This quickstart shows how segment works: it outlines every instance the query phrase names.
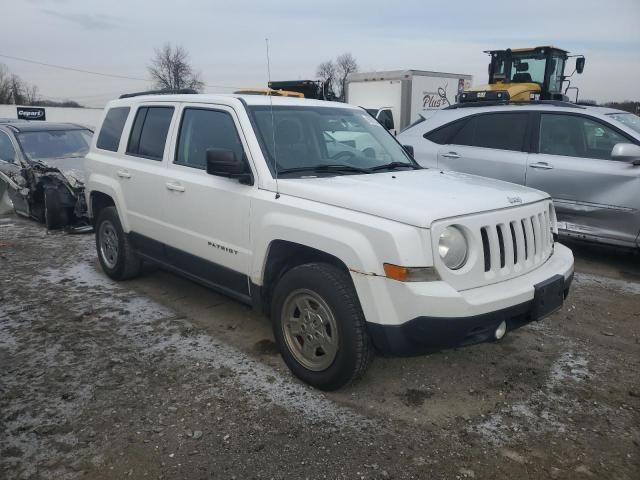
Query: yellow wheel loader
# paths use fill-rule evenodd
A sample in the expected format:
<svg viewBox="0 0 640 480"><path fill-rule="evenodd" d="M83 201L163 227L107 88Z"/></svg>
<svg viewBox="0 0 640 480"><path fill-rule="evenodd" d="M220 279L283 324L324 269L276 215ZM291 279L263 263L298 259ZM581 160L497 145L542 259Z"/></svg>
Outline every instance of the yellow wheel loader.
<svg viewBox="0 0 640 480"><path fill-rule="evenodd" d="M477 102L493 102L497 103L510 102L528 102L546 100L554 100L567 101L566 93L571 88L577 91L577 87L570 87L570 77L575 73L581 74L585 64L585 58L581 55L569 55L568 51L551 46L540 46L542 47L484 51L491 56L491 61L488 67L489 83L466 90L458 96L458 103ZM576 58L575 69L569 76L565 75L565 66L569 58ZM566 88L562 89L567 81ZM576 102L578 94L576 91Z"/></svg>

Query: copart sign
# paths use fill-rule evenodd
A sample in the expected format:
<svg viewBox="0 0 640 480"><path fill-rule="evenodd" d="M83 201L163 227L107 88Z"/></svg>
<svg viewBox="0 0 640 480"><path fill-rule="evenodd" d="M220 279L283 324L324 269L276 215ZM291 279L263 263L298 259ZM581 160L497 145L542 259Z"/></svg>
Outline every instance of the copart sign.
<svg viewBox="0 0 640 480"><path fill-rule="evenodd" d="M38 120L45 121L46 117L45 108L37 107L17 107L17 118L23 120Z"/></svg>

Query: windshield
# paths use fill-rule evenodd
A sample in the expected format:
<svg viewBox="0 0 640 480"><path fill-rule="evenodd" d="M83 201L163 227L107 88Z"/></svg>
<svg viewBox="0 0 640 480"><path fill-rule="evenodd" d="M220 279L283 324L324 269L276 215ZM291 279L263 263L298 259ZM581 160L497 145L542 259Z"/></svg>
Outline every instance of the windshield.
<svg viewBox="0 0 640 480"><path fill-rule="evenodd" d="M541 54L512 54L511 76L510 81L516 83L528 83L533 82L541 84L544 83L544 77L546 61L545 55Z"/></svg>
<svg viewBox="0 0 640 480"><path fill-rule="evenodd" d="M278 175L287 174L287 170L296 170L297 176L310 176L301 170L326 169L325 174L372 173L368 170L381 171L390 163L389 168L418 168L405 151L387 131L373 118L364 111L347 108L299 106L274 106L272 115L270 106L248 106L255 126L263 153L268 162L271 172L275 175L274 158L277 158ZM338 172L338 167L346 167Z"/></svg>
<svg viewBox="0 0 640 480"><path fill-rule="evenodd" d="M81 157L87 154L91 140L92 134L91 130L81 129L74 129L72 130L57 130L43 131L23 132L17 135L18 140L24 152L29 159L34 161L48 159L75 157Z"/></svg>
<svg viewBox="0 0 640 480"><path fill-rule="evenodd" d="M544 83L545 70L546 66L546 54L532 52L520 53L516 53L512 52L510 65L507 61L507 56L504 52L496 58L493 74L494 81L508 82L513 83L537 83L541 85ZM553 57L551 67L551 91L559 91L561 87L561 80L564 69L564 59L557 57ZM505 77L508 71L510 72L509 77Z"/></svg>
<svg viewBox="0 0 640 480"><path fill-rule="evenodd" d="M611 113L607 115L611 117L615 120L634 130L640 134L640 117L632 113Z"/></svg>

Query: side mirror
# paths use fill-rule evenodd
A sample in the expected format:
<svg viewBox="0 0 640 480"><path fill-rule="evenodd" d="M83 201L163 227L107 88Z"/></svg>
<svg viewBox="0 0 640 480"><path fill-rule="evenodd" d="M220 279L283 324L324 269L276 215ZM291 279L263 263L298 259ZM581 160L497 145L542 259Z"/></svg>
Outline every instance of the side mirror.
<svg viewBox="0 0 640 480"><path fill-rule="evenodd" d="M238 179L240 183L253 185L253 177L244 158L239 158L233 150L214 148L206 150L206 170L208 174L224 177Z"/></svg>
<svg viewBox="0 0 640 480"><path fill-rule="evenodd" d="M583 57L578 57L576 60L576 71L578 74L582 74L584 69L585 63L585 58Z"/></svg>
<svg viewBox="0 0 640 480"><path fill-rule="evenodd" d="M634 144L628 143L617 143L613 148L611 154L611 158L615 160L628 162L636 166L640 165L640 146Z"/></svg>
<svg viewBox="0 0 640 480"><path fill-rule="evenodd" d="M411 158L414 158L414 149L412 145L403 145L404 150L408 153Z"/></svg>

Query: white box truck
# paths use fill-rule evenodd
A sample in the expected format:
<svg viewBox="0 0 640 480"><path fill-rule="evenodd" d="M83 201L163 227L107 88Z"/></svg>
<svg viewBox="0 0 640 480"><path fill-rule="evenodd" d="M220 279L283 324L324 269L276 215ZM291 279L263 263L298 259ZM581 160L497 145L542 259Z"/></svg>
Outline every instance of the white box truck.
<svg viewBox="0 0 640 480"><path fill-rule="evenodd" d="M417 118L420 111L443 108L456 102L456 95L471 86L472 75L413 70L389 71L350 74L347 78L346 87L346 102L366 109L388 129L394 133L401 131Z"/></svg>

